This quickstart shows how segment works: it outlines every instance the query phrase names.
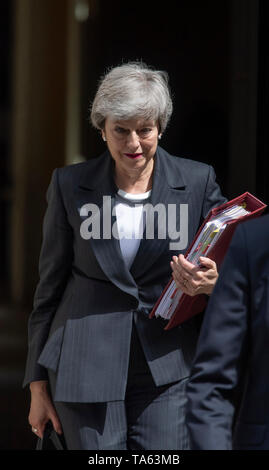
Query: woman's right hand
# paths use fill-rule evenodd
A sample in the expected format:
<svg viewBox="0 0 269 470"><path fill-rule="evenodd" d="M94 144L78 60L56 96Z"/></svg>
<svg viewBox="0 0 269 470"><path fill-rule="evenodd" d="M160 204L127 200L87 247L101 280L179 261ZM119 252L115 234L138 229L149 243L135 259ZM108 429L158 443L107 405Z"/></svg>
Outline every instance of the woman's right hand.
<svg viewBox="0 0 269 470"><path fill-rule="evenodd" d="M31 398L30 413L29 411L28 421L32 428L32 431L39 437L42 439L46 423L50 420L52 423L54 429L58 434L62 434L62 429L61 424L49 394L48 389L48 381L36 381L30 383Z"/></svg>

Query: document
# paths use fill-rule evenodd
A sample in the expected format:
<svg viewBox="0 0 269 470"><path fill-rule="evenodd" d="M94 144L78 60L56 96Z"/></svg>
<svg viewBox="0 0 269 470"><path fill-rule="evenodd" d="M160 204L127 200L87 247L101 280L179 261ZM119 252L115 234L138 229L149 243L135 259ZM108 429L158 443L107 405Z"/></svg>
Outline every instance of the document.
<svg viewBox="0 0 269 470"><path fill-rule="evenodd" d="M210 257L210 251L214 246L227 226L227 222L249 214L249 212L241 205L235 205L226 209L225 209L206 223L186 258L190 262L199 267L199 260L200 256L205 256ZM174 279L170 285L168 290L165 293L155 312L156 317L160 316L166 319L170 319L176 308L180 299L183 294L181 290L177 288Z"/></svg>
<svg viewBox="0 0 269 470"><path fill-rule="evenodd" d="M185 255L186 259L194 265L199 267L199 258L202 256L208 257L215 261L219 267L223 260L234 231L238 223L247 219L261 215L267 206L250 193L246 192L234 199L225 203L218 207L211 210ZM189 296L181 291L176 285L172 277L154 307L149 318L157 317L161 317L170 321L164 329L169 329L177 325L190 318L194 315L201 312L206 306L207 300L205 294L199 294L193 297Z"/></svg>

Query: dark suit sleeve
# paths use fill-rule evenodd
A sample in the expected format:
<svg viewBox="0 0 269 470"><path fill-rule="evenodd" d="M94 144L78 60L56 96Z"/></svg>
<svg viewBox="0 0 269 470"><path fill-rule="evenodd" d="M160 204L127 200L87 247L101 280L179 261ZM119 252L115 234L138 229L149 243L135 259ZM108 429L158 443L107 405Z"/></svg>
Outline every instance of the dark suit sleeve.
<svg viewBox="0 0 269 470"><path fill-rule="evenodd" d="M53 173L51 181L47 191L47 200L48 204L43 223L43 238L39 262L39 275L40 279L34 295L33 311L30 316L28 326L28 354L24 381L23 386L32 381L41 380L47 380L47 374L46 369L39 365L37 361L47 339L51 323L55 312L63 294L71 269L73 257L73 231L67 219L67 215L63 202L59 185L58 174L59 170L55 169Z"/></svg>
<svg viewBox="0 0 269 470"><path fill-rule="evenodd" d="M234 414L234 406L233 401L235 389L239 381L241 366L245 356L245 345L247 329L247 312L249 287L248 282L248 273L247 254L244 229L240 225L235 233L222 266L217 284L209 301L202 326L191 376L187 391L188 401L187 422L190 434L192 449L231 449L232 425Z"/></svg>
<svg viewBox="0 0 269 470"><path fill-rule="evenodd" d="M209 166L209 170L208 175L204 199L202 214L203 218L205 218L210 210L226 202L227 200L222 194L219 186L216 180L216 177L215 172L212 166Z"/></svg>

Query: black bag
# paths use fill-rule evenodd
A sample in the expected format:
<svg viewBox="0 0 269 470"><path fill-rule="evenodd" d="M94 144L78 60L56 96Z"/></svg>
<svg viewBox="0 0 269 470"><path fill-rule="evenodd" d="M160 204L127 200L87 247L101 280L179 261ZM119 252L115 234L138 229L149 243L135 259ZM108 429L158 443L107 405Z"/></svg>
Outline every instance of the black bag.
<svg viewBox="0 0 269 470"><path fill-rule="evenodd" d="M38 438L37 447L36 445L36 450L66 450L66 446L63 435L60 435L56 433L51 422L48 422L46 425L43 436L43 438Z"/></svg>

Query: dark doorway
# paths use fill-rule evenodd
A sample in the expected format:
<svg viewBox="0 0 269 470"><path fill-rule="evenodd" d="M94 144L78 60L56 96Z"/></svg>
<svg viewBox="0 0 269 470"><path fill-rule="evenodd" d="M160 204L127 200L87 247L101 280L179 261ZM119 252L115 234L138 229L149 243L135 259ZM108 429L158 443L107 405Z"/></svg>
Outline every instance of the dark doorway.
<svg viewBox="0 0 269 470"><path fill-rule="evenodd" d="M8 258L10 233L9 221L11 202L11 173L10 150L10 128L11 106L11 67L12 33L11 28L12 6L12 1L8 2L1 2L0 9L0 68L1 72L0 77L0 215L0 294L1 300L7 300L9 293L9 284L8 280L9 276Z"/></svg>
<svg viewBox="0 0 269 470"><path fill-rule="evenodd" d="M269 4L267 0L260 0L259 7L259 49L258 72L258 98L257 121L257 150L256 173L256 179L257 195L269 205L269 140L268 136L269 122L269 57L268 52L269 30Z"/></svg>
<svg viewBox="0 0 269 470"><path fill-rule="evenodd" d="M229 1L195 0L182 0L161 5L151 1L130 3L118 0L117 2L100 2L95 16L82 26L83 90L81 107L82 111L82 150L86 158L95 157L104 150L104 145L95 130L91 128L88 122L89 112L89 104L93 98L99 78L107 68L131 60L141 60L156 68L166 70L170 78L170 84L174 100L174 110L169 127L162 139L161 144L171 154L183 156L212 164L216 171L218 180L224 193L226 189L227 174L229 83Z"/></svg>

